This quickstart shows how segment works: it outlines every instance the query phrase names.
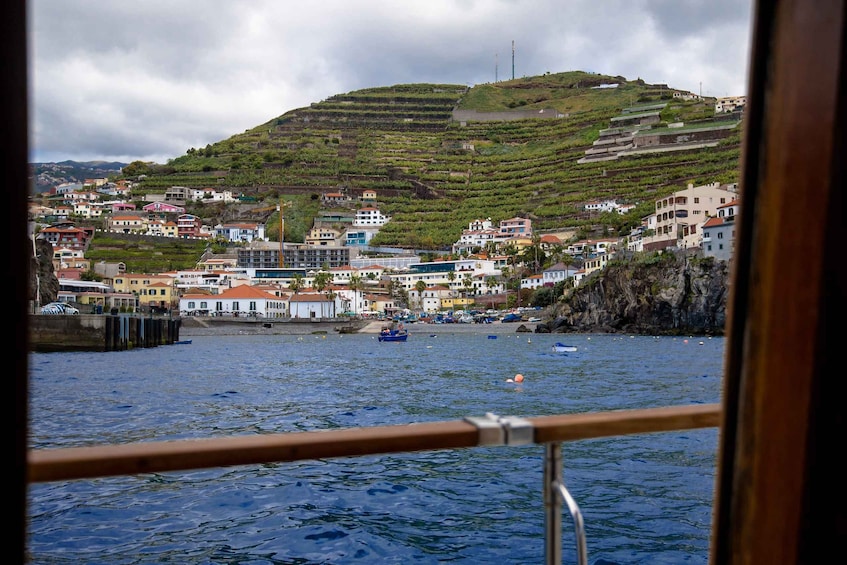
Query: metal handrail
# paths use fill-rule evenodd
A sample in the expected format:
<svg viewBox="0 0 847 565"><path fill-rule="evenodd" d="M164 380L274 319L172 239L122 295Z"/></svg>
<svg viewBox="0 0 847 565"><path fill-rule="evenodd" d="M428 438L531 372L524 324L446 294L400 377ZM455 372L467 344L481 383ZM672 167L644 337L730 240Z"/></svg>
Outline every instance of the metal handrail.
<svg viewBox="0 0 847 565"><path fill-rule="evenodd" d="M719 427L721 409L719 404L708 404L528 418L504 417L488 414L483 418L471 417L459 421L251 436L32 450L28 451L27 480L31 483L253 464L481 446L541 444L545 445L544 480L545 529L545 564L554 565L561 563L561 505L565 501L574 522L578 564L587 565L587 547L581 510L562 482L561 442L615 436L712 427Z"/></svg>
<svg viewBox="0 0 847 565"><path fill-rule="evenodd" d="M564 499L573 520L576 539L577 561L578 565L588 565L587 546L583 517L577 504L563 483L561 445L557 443L547 443L545 447L544 488L545 516L545 564L550 565L556 565L561 563L561 504Z"/></svg>

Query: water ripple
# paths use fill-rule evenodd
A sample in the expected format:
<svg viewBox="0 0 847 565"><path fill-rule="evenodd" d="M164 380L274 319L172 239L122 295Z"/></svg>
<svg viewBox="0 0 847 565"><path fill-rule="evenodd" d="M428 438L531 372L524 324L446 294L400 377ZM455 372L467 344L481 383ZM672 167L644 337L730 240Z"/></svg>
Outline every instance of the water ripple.
<svg viewBox="0 0 847 565"><path fill-rule="evenodd" d="M489 341L485 335L459 334L430 339L414 333L406 344L381 344L368 335L195 337L192 345L106 353L31 354L31 446L41 448L172 439L293 432L459 419L491 412L502 415L533 416L719 402L724 340L605 336L572 336L580 350L566 356L550 353L557 335L505 336ZM358 457L38 484L29 486L29 563L146 564L152 563L311 564L374 563L537 563L544 562L543 447L532 445ZM575 441L563 446L564 481L584 512L590 560L595 564L707 564L717 435L716 429ZM573 525L565 512L562 536L564 563L575 563ZM507 382L519 372L526 377L523 383Z"/></svg>

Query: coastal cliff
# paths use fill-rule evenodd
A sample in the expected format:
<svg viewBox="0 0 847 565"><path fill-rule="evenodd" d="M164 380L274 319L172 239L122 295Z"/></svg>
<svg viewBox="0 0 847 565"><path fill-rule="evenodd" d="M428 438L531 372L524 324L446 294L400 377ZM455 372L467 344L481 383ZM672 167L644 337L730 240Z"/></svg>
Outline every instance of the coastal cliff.
<svg viewBox="0 0 847 565"><path fill-rule="evenodd" d="M620 261L612 261L605 269L587 278L568 296L553 307L551 321L536 325L535 333L621 333L651 335L723 335L726 321L726 308L729 291L729 268L727 262L683 253L664 252Z"/></svg>
<svg viewBox="0 0 847 565"><path fill-rule="evenodd" d="M29 300L35 304L44 304L57 300L59 288L59 282L53 267L53 246L49 241L37 239L34 243L34 253L31 261L29 283Z"/></svg>

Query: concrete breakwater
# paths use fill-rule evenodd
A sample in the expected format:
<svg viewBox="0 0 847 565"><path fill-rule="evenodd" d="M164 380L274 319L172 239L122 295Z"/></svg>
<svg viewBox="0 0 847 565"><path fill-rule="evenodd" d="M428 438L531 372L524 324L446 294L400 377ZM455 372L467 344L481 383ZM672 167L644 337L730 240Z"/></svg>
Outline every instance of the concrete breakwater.
<svg viewBox="0 0 847 565"><path fill-rule="evenodd" d="M99 315L95 314L59 315L32 314L30 318L29 337L30 350L36 352L105 351L115 351L171 344L179 341L179 331L182 320L162 317L156 318L130 314L122 315Z"/></svg>
<svg viewBox="0 0 847 565"><path fill-rule="evenodd" d="M358 333L369 326L370 320L352 320L345 318L315 318L311 319L289 318L280 318L266 319L260 318L187 316L181 318L180 333L185 336L220 335L305 335L315 333Z"/></svg>

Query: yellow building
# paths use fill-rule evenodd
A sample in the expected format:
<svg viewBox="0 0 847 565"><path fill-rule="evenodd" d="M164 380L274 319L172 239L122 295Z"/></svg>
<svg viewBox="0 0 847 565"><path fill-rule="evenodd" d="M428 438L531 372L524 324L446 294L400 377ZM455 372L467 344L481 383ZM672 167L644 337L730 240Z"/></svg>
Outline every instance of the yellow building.
<svg viewBox="0 0 847 565"><path fill-rule="evenodd" d="M114 291L122 293L130 293L138 298L138 304L142 311L150 308L159 309L170 309L178 307L179 299L174 277L167 275L135 274L120 274L113 279Z"/></svg>

